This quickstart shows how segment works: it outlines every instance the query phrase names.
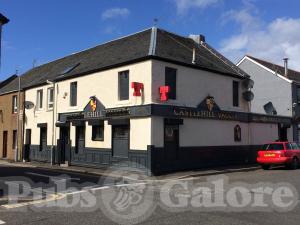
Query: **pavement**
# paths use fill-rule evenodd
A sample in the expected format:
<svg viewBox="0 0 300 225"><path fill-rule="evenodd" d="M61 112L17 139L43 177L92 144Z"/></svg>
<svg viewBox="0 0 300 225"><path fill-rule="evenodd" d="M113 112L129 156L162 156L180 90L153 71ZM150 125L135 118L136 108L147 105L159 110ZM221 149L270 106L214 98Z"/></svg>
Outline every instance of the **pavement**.
<svg viewBox="0 0 300 225"><path fill-rule="evenodd" d="M62 225L75 225L80 224L93 225L99 224L109 225L113 224L178 225L186 224L191 225L272 225L283 224L298 225L300 220L299 192L300 188L300 170L290 170L280 167L265 171L257 167L241 168L220 168L216 170L188 171L165 176L164 179L148 179L149 177L140 174L141 179L125 179L120 175L133 176L137 174L128 174L124 171L120 171L112 176L108 173L94 174L69 171L60 168L56 169L42 168L35 165L0 162L0 190L2 189L2 197L10 201L0 201L0 224ZM20 195L25 198L20 201L12 201L9 197L17 197L8 192L7 183L12 188L16 184ZM287 203L291 198L293 203L290 207L277 205L280 198L276 197L276 193L284 194L283 202ZM220 207L208 204L211 200L216 202L222 196L227 199L224 206ZM240 192L236 197L232 197L232 188L240 188ZM289 199L289 192L277 191L280 187L286 187L292 194ZM265 206L258 207L258 203L254 204L256 200L264 201ZM202 188L212 188L207 192L201 192ZM251 198L252 203L243 207ZM66 187L61 189L61 185Z"/></svg>

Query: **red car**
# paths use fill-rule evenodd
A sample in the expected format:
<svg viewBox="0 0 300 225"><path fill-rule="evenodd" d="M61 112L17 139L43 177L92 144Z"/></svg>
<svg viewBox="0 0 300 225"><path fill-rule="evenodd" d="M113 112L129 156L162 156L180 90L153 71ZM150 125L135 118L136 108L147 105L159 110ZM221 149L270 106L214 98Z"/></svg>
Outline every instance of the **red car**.
<svg viewBox="0 0 300 225"><path fill-rule="evenodd" d="M266 170L270 168L271 165L284 165L289 168L293 169L297 169L299 164L300 154L300 148L296 143L292 142L275 142L267 144L266 144L261 147L261 148L258 152L257 162L262 166L262 168Z"/></svg>

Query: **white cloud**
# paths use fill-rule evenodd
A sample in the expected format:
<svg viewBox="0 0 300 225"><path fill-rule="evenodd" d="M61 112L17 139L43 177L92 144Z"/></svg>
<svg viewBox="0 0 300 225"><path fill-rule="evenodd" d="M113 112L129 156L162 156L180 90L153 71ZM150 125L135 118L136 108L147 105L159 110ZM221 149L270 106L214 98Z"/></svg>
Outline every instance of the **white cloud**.
<svg viewBox="0 0 300 225"><path fill-rule="evenodd" d="M203 9L213 4L220 2L222 0L172 0L175 2L177 10L177 13L183 15L181 14L185 14L189 9L194 8L198 8Z"/></svg>
<svg viewBox="0 0 300 225"><path fill-rule="evenodd" d="M255 8L250 8L248 6L239 11L230 11L222 15L226 22L233 21L239 25L240 29L237 34L235 34L221 41L221 52L235 62L242 58L245 54L249 54L255 57L265 59L278 64L283 65L282 59L287 56L290 60L289 63L290 67L300 71L300 18L279 18L275 19L269 23L266 23L260 19Z"/></svg>
<svg viewBox="0 0 300 225"><path fill-rule="evenodd" d="M103 20L105 20L109 19L122 17L123 18L127 17L131 14L130 13L129 9L125 8L110 8L112 9L108 9L103 12L101 16Z"/></svg>

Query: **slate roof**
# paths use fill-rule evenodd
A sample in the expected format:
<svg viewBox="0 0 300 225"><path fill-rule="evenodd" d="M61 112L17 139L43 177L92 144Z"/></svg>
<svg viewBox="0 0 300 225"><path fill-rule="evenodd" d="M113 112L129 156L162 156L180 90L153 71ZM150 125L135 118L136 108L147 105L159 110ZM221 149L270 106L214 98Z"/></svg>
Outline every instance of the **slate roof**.
<svg viewBox="0 0 300 225"><path fill-rule="evenodd" d="M63 80L122 65L136 61L140 61L152 58L160 60L164 60L185 65L196 67L201 69L213 71L221 74L244 78L241 74L218 58L204 47L198 44L190 38L177 35L161 29L149 28L149 29L118 39L97 46L56 60L34 68L25 73L21 77L21 88L24 89L45 84L47 80ZM4 87L0 89L0 94L13 91L18 89L18 78ZM196 50L196 63L192 64L193 48ZM68 72L63 74L65 70L69 70Z"/></svg>
<svg viewBox="0 0 300 225"><path fill-rule="evenodd" d="M247 57L248 57L271 70L278 73L279 74L283 76L285 75L285 70L284 66L281 66L264 60L256 58L252 56L247 55ZM300 72L290 69L288 69L288 73L287 78L294 81L299 82L300 82Z"/></svg>

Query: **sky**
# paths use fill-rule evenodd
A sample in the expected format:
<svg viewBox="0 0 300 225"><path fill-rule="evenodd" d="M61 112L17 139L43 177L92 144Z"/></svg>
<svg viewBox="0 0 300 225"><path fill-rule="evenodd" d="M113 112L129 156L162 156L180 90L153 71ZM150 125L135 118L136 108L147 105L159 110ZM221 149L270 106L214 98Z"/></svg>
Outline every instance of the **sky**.
<svg viewBox="0 0 300 225"><path fill-rule="evenodd" d="M2 54L0 76L0 81L15 73L21 74L34 67L82 50L98 45L102 43L152 27L156 18L158 27L185 36L192 34L205 34L207 42L235 63L247 54L279 64L283 64L282 58L289 57L289 67L300 71L300 1L296 0L162 0L25 0L0 0L0 12L10 19L10 22L3 27L2 40Z"/></svg>

